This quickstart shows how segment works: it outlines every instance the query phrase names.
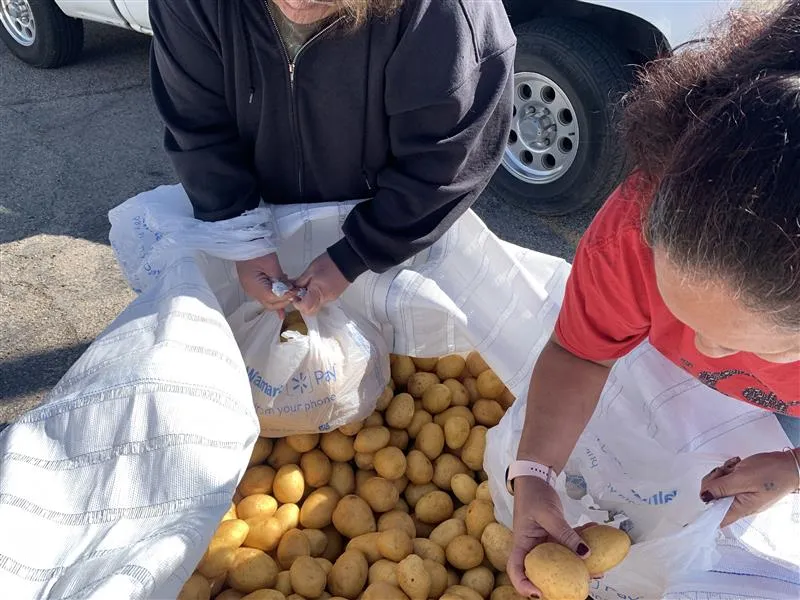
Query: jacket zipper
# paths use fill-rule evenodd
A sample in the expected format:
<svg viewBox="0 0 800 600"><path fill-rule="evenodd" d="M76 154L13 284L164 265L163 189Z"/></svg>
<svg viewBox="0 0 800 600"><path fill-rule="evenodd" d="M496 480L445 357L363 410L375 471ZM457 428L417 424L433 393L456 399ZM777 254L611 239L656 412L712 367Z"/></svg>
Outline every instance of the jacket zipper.
<svg viewBox="0 0 800 600"><path fill-rule="evenodd" d="M292 125L292 131L295 144L298 191L301 199L304 193L303 178L304 165L302 139L296 105L295 88L295 77L296 65L305 49L311 45L341 21L341 16L335 20L314 35L299 48L293 61L289 56L285 42L273 14L268 0L263 0L267 15L279 39L288 70L289 80L290 106Z"/></svg>

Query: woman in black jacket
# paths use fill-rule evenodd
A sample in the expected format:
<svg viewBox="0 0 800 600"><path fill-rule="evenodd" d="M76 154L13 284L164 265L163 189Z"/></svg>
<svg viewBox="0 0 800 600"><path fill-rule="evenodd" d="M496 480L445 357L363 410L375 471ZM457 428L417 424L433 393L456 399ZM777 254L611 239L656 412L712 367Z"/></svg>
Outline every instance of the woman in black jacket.
<svg viewBox="0 0 800 600"><path fill-rule="evenodd" d="M369 198L354 209L343 225L343 238L311 263L294 284L309 291L297 308L311 314L340 295L364 271L381 272L400 264L435 242L478 197L500 162L510 128L515 40L501 0L187 0L150 0L150 15L153 28L152 83L156 103L166 125L165 147L190 198L197 218L210 221L229 219L256 207L262 199L269 204L315 203ZM274 254L236 264L244 291L271 309L282 311L294 298L293 293L279 298L271 292L272 281L287 280Z"/></svg>

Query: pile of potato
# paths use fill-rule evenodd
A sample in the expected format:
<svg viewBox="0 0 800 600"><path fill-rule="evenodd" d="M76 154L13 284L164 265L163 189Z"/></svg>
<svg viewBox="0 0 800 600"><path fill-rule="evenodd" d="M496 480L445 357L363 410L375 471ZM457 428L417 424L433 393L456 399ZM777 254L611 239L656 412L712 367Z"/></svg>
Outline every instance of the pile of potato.
<svg viewBox="0 0 800 600"><path fill-rule="evenodd" d="M380 600L441 598L445 600L519 600L504 571L513 540L510 530L496 522L483 467L487 428L496 425L515 398L476 352L467 357L449 356L434 360L392 356L392 379L368 419L325 434L296 435L274 440L259 437L233 502L197 568L180 593L179 600L298 600L318 598Z"/></svg>

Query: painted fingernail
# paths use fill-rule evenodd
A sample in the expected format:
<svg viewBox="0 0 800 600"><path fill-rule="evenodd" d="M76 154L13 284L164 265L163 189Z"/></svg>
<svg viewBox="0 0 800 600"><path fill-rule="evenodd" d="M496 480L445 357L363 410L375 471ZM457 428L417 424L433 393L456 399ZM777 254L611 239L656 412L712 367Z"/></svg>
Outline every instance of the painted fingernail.
<svg viewBox="0 0 800 600"><path fill-rule="evenodd" d="M715 499L714 498L712 494L710 492L706 491L701 494L701 498L703 502L708 503Z"/></svg>
<svg viewBox="0 0 800 600"><path fill-rule="evenodd" d="M587 555L588 554L590 550L588 546L584 543L580 543L577 548L577 554L582 557Z"/></svg>

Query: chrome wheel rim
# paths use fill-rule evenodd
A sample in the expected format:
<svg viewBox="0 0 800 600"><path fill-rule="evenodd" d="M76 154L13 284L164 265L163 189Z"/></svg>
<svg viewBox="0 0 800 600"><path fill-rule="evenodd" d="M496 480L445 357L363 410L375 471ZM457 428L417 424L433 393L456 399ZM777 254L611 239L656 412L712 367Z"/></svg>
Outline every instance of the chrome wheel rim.
<svg viewBox="0 0 800 600"><path fill-rule="evenodd" d="M23 46L28 47L34 44L36 37L36 26L31 7L28 0L0 0L0 22L15 42Z"/></svg>

